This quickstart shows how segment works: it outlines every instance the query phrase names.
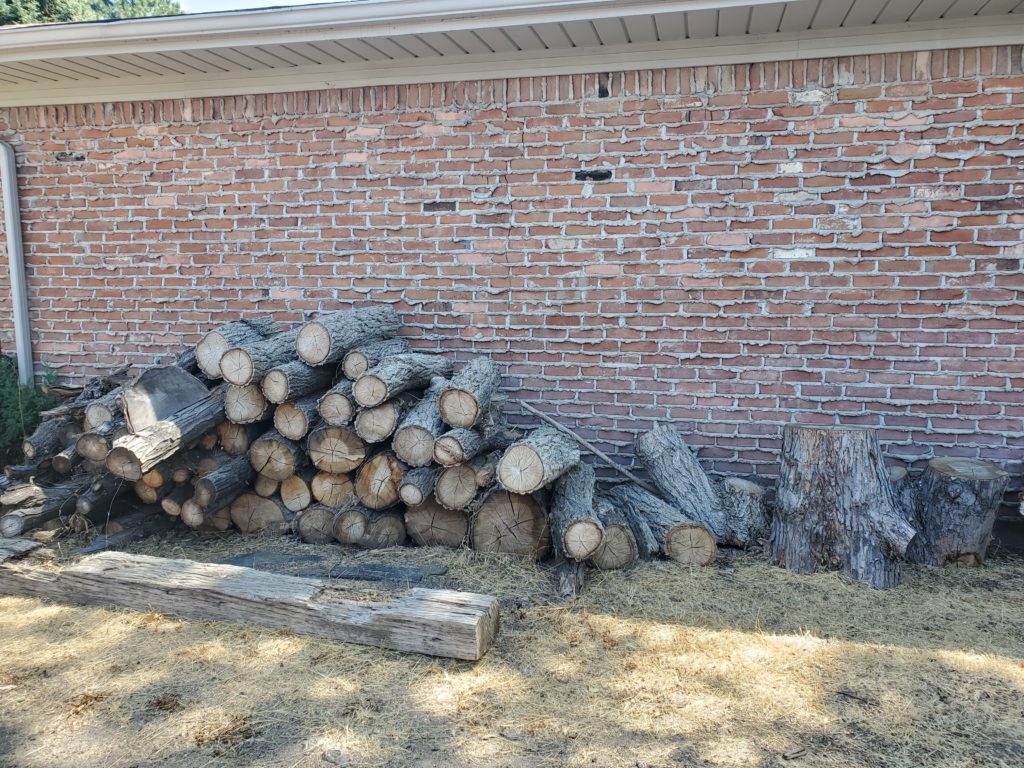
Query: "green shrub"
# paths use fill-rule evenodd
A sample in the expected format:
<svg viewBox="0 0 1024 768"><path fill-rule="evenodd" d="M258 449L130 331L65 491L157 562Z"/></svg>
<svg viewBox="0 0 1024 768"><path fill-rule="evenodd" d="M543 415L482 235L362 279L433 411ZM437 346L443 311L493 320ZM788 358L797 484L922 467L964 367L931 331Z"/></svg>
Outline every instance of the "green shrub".
<svg viewBox="0 0 1024 768"><path fill-rule="evenodd" d="M0 356L0 464L18 463L21 459L21 441L32 432L40 420L39 412L56 406L56 399L33 386L21 386L18 382L17 365L13 359L5 356Z"/></svg>

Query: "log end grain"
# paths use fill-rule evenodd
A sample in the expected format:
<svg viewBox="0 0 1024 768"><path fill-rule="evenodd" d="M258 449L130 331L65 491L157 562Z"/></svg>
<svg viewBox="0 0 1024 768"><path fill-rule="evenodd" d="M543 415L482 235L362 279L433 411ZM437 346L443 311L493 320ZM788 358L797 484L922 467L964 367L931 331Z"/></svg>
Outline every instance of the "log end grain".
<svg viewBox="0 0 1024 768"><path fill-rule="evenodd" d="M301 328L296 339L296 352L300 359L312 366L320 365L326 362L331 351L332 342L330 334L323 324L315 320L307 323Z"/></svg>
<svg viewBox="0 0 1024 768"><path fill-rule="evenodd" d="M497 473L499 483L506 489L513 492L523 494L531 493L542 487L544 478L544 468L543 461L535 449L529 445L523 444L516 444L509 448L499 461Z"/></svg>
<svg viewBox="0 0 1024 768"><path fill-rule="evenodd" d="M231 384L238 386L247 386L254 383L253 379L255 369L249 352L241 348L234 348L226 351L220 359L220 368L222 377Z"/></svg>
<svg viewBox="0 0 1024 768"><path fill-rule="evenodd" d="M663 545L666 556L675 561L685 565L706 566L713 562L717 553L717 546L714 538L704 525L695 523L675 526L667 533Z"/></svg>
<svg viewBox="0 0 1024 768"><path fill-rule="evenodd" d="M403 461L413 467L423 467L429 465L434 456L435 444L435 437L427 428L412 425L401 428L395 435L392 442L392 447L398 457Z"/></svg>
<svg viewBox="0 0 1024 768"><path fill-rule="evenodd" d="M469 428L475 425L480 419L480 407L477 399L472 393L462 389L452 388L442 393L439 400L439 408L446 423L455 428Z"/></svg>
<svg viewBox="0 0 1024 768"><path fill-rule="evenodd" d="M352 388L353 396L358 404L367 408L378 406L388 398L388 384L374 374L370 373L362 376L354 383Z"/></svg>

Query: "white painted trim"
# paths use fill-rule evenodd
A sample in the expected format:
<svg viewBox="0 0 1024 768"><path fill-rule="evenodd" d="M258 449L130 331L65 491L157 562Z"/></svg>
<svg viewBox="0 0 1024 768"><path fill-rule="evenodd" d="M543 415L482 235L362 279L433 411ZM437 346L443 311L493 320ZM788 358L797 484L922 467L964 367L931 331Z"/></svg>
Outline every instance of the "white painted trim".
<svg viewBox="0 0 1024 768"><path fill-rule="evenodd" d="M279 70L109 81L49 88L41 85L0 91L0 107L256 94L391 84L403 84L616 71L685 66L717 65L994 45L1019 44L1024 37L1024 17L1016 16L996 20L980 19L898 25L851 30L822 30L799 33L595 48L520 52L513 54L479 56L373 64L297 67Z"/></svg>

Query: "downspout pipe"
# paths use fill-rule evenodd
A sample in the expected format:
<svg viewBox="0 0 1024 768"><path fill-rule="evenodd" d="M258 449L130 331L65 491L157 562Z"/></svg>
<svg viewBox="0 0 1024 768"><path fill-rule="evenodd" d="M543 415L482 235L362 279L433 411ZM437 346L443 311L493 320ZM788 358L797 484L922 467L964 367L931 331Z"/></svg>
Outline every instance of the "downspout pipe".
<svg viewBox="0 0 1024 768"><path fill-rule="evenodd" d="M20 211L17 188L17 177L16 158L13 146L8 142L0 141L0 184L2 195L11 291L15 345L20 384L32 385L34 378L25 268Z"/></svg>

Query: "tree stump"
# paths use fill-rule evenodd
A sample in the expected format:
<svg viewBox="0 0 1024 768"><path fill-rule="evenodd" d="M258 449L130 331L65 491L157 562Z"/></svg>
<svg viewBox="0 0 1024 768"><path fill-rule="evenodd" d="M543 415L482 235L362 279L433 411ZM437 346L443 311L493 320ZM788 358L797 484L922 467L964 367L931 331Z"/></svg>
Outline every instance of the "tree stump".
<svg viewBox="0 0 1024 768"><path fill-rule="evenodd" d="M300 359L313 366L337 362L351 349L365 343L394 336L400 327L400 321L393 307L385 304L363 308L326 313L305 324L300 331L295 343L295 350Z"/></svg>
<svg viewBox="0 0 1024 768"><path fill-rule="evenodd" d="M556 480L548 515L551 536L555 557L567 560L582 561L592 556L601 544L604 531L604 527L594 510L595 473L587 463L579 463Z"/></svg>
<svg viewBox="0 0 1024 768"><path fill-rule="evenodd" d="M439 408L442 419L453 428L473 428L489 411L492 397L500 385L500 372L498 366L489 358L480 357L475 359L465 366L452 380L440 397Z"/></svg>
<svg viewBox="0 0 1024 768"><path fill-rule="evenodd" d="M449 510L437 503L434 497L428 495L420 504L408 506L405 512L405 523L409 537L420 546L440 546L459 549L465 542L468 534L469 522L466 513L458 510Z"/></svg>
<svg viewBox="0 0 1024 768"><path fill-rule="evenodd" d="M434 377L419 401L404 417L396 429L392 442L392 447L398 457L404 462L413 467L424 467L430 464L433 458L435 440L443 433L443 424L439 409L439 397L449 382L442 377Z"/></svg>
<svg viewBox="0 0 1024 768"><path fill-rule="evenodd" d="M950 457L930 459L918 482L918 530L907 552L909 561L939 567L947 565L974 566L984 563L997 513L1011 476L994 463L975 459Z"/></svg>
<svg viewBox="0 0 1024 768"><path fill-rule="evenodd" d="M449 377L452 370L452 362L443 356L418 353L407 353L389 357L362 375L353 385L352 391L356 402L365 407L373 407L404 392L426 387L434 377Z"/></svg>
<svg viewBox="0 0 1024 768"><path fill-rule="evenodd" d="M770 529L770 522L763 488L758 484L748 480L737 478L727 478L714 486L723 512L727 531L725 543L740 548L747 548L768 536Z"/></svg>
<svg viewBox="0 0 1024 768"><path fill-rule="evenodd" d="M898 511L875 431L859 427L817 427L787 425L784 430L776 508L769 544L772 561L799 574L825 570L840 570L850 578L878 588L892 588L899 583L900 563L915 532Z"/></svg>
<svg viewBox="0 0 1024 768"><path fill-rule="evenodd" d="M613 505L632 521L636 521L634 529L641 531L648 528L663 555L685 565L705 566L714 561L717 551L716 540L704 524L688 518L678 509L633 483L627 483L610 489L607 494Z"/></svg>
<svg viewBox="0 0 1024 768"><path fill-rule="evenodd" d="M401 354L408 352L408 344L404 338L392 338L379 340L365 344L350 350L344 355L341 366L342 372L348 379L354 381L367 371L392 355Z"/></svg>
<svg viewBox="0 0 1024 768"><path fill-rule="evenodd" d="M553 427L543 426L532 431L522 440L509 447L498 464L498 479L503 488L518 494L528 494L536 491L553 481L580 462L580 453L577 443L572 439Z"/></svg>

